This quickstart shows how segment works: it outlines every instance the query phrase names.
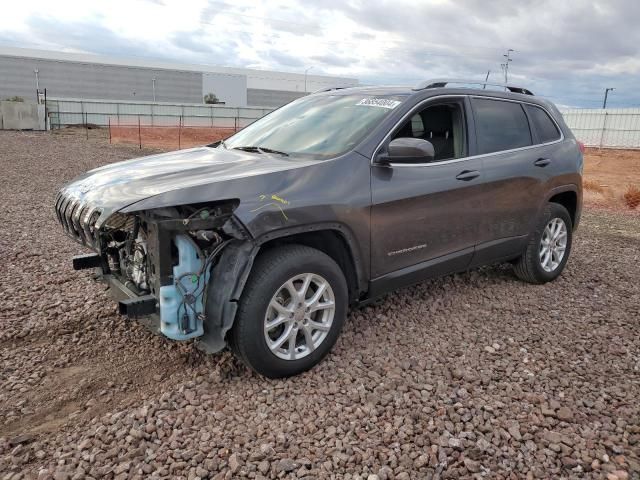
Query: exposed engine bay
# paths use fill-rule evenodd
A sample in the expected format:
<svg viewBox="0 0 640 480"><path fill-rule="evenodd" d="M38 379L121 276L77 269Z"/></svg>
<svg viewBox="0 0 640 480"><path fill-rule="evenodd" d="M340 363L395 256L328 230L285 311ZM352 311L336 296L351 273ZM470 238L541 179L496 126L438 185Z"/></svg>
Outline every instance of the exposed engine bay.
<svg viewBox="0 0 640 480"><path fill-rule="evenodd" d="M222 228L230 218L234 205L223 205L187 206L164 208L132 214L115 213L106 221L98 235L98 245L103 261L109 271L102 271L110 275L146 302L152 302L159 317L159 331L173 340L185 340L203 335L207 289L211 273L224 247L235 238Z"/></svg>

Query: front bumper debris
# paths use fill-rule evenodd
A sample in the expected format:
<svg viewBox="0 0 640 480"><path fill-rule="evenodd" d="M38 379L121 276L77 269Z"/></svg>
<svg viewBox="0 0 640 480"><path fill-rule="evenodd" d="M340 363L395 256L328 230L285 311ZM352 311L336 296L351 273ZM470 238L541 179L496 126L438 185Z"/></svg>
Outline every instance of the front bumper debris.
<svg viewBox="0 0 640 480"><path fill-rule="evenodd" d="M129 318L135 319L155 333L160 334L160 319L158 313L158 300L152 295L139 295L130 289L118 279L112 275L100 273L99 279L108 284L111 297L118 302L119 308L119 312Z"/></svg>
<svg viewBox="0 0 640 480"><path fill-rule="evenodd" d="M102 265L102 260L101 256L96 253L77 255L72 258L73 270L79 270L96 268L100 268Z"/></svg>

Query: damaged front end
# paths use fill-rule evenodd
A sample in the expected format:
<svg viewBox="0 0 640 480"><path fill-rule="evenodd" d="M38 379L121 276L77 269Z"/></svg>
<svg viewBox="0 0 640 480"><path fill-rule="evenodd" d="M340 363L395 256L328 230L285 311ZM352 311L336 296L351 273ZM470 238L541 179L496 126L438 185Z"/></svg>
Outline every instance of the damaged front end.
<svg viewBox="0 0 640 480"><path fill-rule="evenodd" d="M60 195L56 202L56 214L66 233L79 242L95 251L93 255L82 255L74 258L74 269L97 268L101 278L109 283L114 296L119 300L119 313L131 317L142 318L144 323L173 340L185 340L198 338L199 347L210 353L222 350L225 345L225 335L232 325L239 294L248 274L254 250L246 232L232 214L239 202L229 201L153 209L130 213L115 212L107 215L99 209L85 206L80 202Z"/></svg>

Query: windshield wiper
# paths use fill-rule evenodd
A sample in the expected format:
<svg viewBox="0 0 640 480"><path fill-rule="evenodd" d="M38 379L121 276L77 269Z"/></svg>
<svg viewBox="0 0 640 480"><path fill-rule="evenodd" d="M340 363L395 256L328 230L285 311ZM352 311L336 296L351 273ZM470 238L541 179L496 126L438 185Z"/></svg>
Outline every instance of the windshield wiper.
<svg viewBox="0 0 640 480"><path fill-rule="evenodd" d="M288 153L272 149L266 147L250 146L232 147L235 149L249 152L260 153L268 153L275 154L283 156L289 156Z"/></svg>

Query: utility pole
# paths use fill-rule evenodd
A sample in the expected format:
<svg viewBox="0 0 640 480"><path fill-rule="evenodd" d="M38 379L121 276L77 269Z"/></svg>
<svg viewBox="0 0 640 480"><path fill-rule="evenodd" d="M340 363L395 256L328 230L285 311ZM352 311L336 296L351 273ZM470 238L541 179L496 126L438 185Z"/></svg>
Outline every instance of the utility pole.
<svg viewBox="0 0 640 480"><path fill-rule="evenodd" d="M509 64L512 60L510 57L511 52L515 52L514 51L513 49L508 49L506 54L502 54L505 58L505 63L501 64L502 69L504 73L504 83L507 84L508 82L508 74Z"/></svg>
<svg viewBox="0 0 640 480"><path fill-rule="evenodd" d="M313 66L311 66L306 69L305 68L304 79L304 90L306 94L307 92L307 74L309 70L313 68Z"/></svg>
<svg viewBox="0 0 640 480"><path fill-rule="evenodd" d="M491 70L488 70L486 76L485 80L485 84L483 85L483 89L486 89L486 85L488 81L489 76L491 72Z"/></svg>
<svg viewBox="0 0 640 480"><path fill-rule="evenodd" d="M607 100L609 91L612 91L616 89L614 88L606 88L605 90L605 94L603 104L603 109L606 109Z"/></svg>

